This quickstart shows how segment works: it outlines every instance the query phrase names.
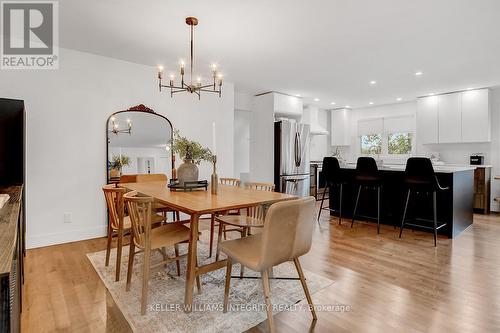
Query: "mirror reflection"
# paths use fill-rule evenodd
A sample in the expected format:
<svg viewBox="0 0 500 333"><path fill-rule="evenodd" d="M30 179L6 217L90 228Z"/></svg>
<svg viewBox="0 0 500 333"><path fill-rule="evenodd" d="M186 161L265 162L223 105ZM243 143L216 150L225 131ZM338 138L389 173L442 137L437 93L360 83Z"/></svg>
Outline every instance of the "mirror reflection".
<svg viewBox="0 0 500 333"><path fill-rule="evenodd" d="M165 174L169 179L172 171L172 158L171 147L173 131L171 124L167 119L162 116L152 112L134 111L122 111L114 114L108 119L107 128L107 137L108 183L119 182L121 176L125 175L148 174Z"/></svg>

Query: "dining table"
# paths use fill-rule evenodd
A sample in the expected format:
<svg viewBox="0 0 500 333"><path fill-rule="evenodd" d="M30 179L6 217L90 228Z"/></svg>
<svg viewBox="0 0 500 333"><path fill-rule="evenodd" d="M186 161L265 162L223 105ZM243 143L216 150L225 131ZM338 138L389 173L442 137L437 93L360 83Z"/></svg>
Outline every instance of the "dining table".
<svg viewBox="0 0 500 333"><path fill-rule="evenodd" d="M265 210L272 204L281 201L296 199L296 196L277 192L264 191L245 189L240 187L218 184L217 194L212 194L210 187L206 190L202 190L182 191L170 189L167 181L156 181L152 182L132 183L118 184L120 186L132 191L136 191L140 194L152 197L158 202L163 205L186 214L190 216L189 222L190 234L188 249L184 305L184 310L191 313L193 302L193 294L196 277L203 274L225 267L227 263L227 259L217 260L208 264L198 266L197 255L197 247L199 224L200 216L210 214L232 210L243 209L247 207L263 205Z"/></svg>

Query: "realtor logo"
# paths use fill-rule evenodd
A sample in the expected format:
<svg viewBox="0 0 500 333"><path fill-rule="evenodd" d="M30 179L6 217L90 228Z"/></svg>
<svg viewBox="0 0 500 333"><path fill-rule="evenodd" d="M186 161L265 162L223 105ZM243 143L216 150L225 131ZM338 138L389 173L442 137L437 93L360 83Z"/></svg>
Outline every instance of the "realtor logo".
<svg viewBox="0 0 500 333"><path fill-rule="evenodd" d="M1 1L1 10L2 32L0 69L58 69L58 1Z"/></svg>

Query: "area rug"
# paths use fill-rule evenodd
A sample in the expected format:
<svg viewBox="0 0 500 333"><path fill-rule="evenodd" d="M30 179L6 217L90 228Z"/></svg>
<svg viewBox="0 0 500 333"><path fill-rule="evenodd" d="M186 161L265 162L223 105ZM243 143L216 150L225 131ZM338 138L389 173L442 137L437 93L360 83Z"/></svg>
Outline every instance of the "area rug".
<svg viewBox="0 0 500 333"><path fill-rule="evenodd" d="M175 263L160 267L151 274L147 312L144 316L140 316L140 308L142 265L142 254L136 255L133 271L131 289L128 293L125 290L128 255L128 248L123 248L121 277L119 282L114 281L115 273L116 249L112 249L109 267L105 267L105 251L86 254L132 329L136 332L243 332L267 319L264 302L261 279L241 278L232 278L229 299L230 311L222 313L225 277L225 268L201 275L202 293L198 293L195 286L193 308L191 313L184 313L184 302L186 258L181 259L181 277L177 276ZM305 296L299 280L270 279L273 314L283 311L308 311L306 303L297 305ZM334 283L333 281L308 271L304 271L309 289L312 294ZM294 263L288 262L274 268L274 277L283 277L298 278ZM198 244L198 257L201 264L213 262L214 258L208 258L208 242L203 240L207 235ZM257 277L261 275L245 268L245 276ZM152 256L152 263L159 262L162 258L158 252ZM240 265L234 264L232 275L239 276ZM187 244L180 246L180 253L187 253ZM173 256L173 249L166 249L170 256Z"/></svg>

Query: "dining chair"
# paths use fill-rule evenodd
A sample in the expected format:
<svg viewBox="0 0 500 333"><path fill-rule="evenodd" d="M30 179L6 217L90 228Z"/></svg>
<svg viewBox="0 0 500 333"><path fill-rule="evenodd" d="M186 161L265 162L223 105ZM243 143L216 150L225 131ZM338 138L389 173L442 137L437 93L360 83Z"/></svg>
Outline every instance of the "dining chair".
<svg viewBox="0 0 500 333"><path fill-rule="evenodd" d="M209 257L212 257L213 249L214 234L215 232L216 221L215 219L216 215L236 215L240 214L240 210L239 209L237 210L227 211L211 214L210 236L209 243ZM229 186L240 187L241 182L239 179L235 178L220 178L219 181L220 184ZM220 223L219 226L220 228Z"/></svg>
<svg viewBox="0 0 500 333"><path fill-rule="evenodd" d="M107 242L105 266L108 266L110 257L113 236L117 238L117 250L116 273L115 280L119 282L121 266L121 258L124 236L130 234L131 222L129 216L125 216L124 201L123 197L126 192L126 188L117 187L113 184L103 186L103 190L107 206L108 214L108 221ZM156 224L163 222L163 217L153 213L152 218L153 223Z"/></svg>
<svg viewBox="0 0 500 333"><path fill-rule="evenodd" d="M288 261L293 261L299 277L314 320L317 318L312 301L300 263L299 257L309 252L311 247L314 218L315 197L280 202L271 205L267 212L262 233L244 238L224 241L220 243L220 248L228 257L227 262L224 297L223 311L227 313L232 268L233 262L246 266L255 271L261 273L269 327L274 332L272 308L270 294L269 271L275 266Z"/></svg>
<svg viewBox="0 0 500 333"><path fill-rule="evenodd" d="M227 185L239 187L241 183L241 182L239 179L235 178L220 178L219 180L220 184L225 185Z"/></svg>
<svg viewBox="0 0 500 333"><path fill-rule="evenodd" d="M120 179L120 183L137 183L159 181L168 182L168 177L164 174L130 174L128 175L122 175ZM180 215L179 211L174 210L158 202L153 202L153 210L160 213L164 216L165 222L169 222L167 218L168 213L172 213L172 221L180 221Z"/></svg>
<svg viewBox="0 0 500 333"><path fill-rule="evenodd" d="M220 255L219 245L222 239L222 234L226 235L227 232L235 231L239 233L241 238L245 237L251 233L251 228L262 228L264 224L264 210L262 205L247 207L246 209L247 215L231 215L217 216L216 219L219 223L216 258L217 261ZM274 191L274 184L270 183L245 183L245 188L251 190L270 191ZM242 278L244 271L244 267L242 264L240 275ZM226 228L229 226L235 227L231 229Z"/></svg>
<svg viewBox="0 0 500 333"><path fill-rule="evenodd" d="M137 191L132 191L123 195L126 204L129 211L131 220L132 238L130 244L126 287L126 291L130 290L134 260L135 255L140 252L144 253L143 261L141 307L141 315L145 315L148 297L148 287L150 274L150 270L154 268L159 267L171 262L176 261L177 269L177 273L180 277L180 266L179 259L187 256L187 254L179 255L178 244L189 242L190 233L190 229L180 222L171 223L162 225L156 228L152 228L152 205L154 201L153 197L143 196L138 196ZM159 251L163 258L160 262L151 265L151 257L152 251ZM166 252L166 247L174 246L175 256L169 258ZM196 277L198 291L201 291L201 285L199 277Z"/></svg>

